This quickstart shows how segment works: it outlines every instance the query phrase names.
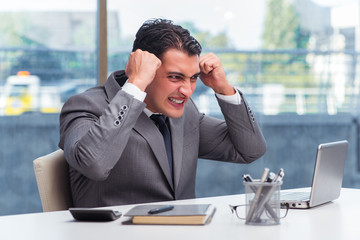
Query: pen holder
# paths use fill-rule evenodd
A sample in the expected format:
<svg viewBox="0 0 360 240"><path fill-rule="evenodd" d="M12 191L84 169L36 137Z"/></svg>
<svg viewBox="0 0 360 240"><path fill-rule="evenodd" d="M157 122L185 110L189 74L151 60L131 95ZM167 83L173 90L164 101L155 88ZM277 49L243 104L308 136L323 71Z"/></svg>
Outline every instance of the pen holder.
<svg viewBox="0 0 360 240"><path fill-rule="evenodd" d="M280 190L282 183L281 181L277 182L266 182L255 181L251 182L244 182L246 198L245 200L246 202L246 224L255 225L275 225L280 224Z"/></svg>

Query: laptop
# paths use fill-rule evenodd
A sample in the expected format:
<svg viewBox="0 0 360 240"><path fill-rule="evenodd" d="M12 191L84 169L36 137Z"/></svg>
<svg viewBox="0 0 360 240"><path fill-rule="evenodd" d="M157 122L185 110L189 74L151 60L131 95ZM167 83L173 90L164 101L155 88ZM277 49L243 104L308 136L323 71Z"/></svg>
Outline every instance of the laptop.
<svg viewBox="0 0 360 240"><path fill-rule="evenodd" d="M289 208L296 208L305 209L317 206L329 202L338 198L340 194L344 172L345 163L348 146L348 142L345 140L337 142L323 143L318 146L314 171L313 176L311 191L307 192L281 192L280 199L282 207L289 206Z"/></svg>

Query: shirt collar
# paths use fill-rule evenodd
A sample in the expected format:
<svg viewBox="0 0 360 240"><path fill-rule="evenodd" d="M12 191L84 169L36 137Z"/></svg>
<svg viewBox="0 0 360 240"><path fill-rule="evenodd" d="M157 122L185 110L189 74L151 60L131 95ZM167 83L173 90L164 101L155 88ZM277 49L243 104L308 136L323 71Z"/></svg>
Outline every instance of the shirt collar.
<svg viewBox="0 0 360 240"><path fill-rule="evenodd" d="M143 110L145 114L149 117L154 114L163 115L163 114L159 113L155 113L150 110L147 108L146 108ZM167 118L164 114L165 118L166 119Z"/></svg>
<svg viewBox="0 0 360 240"><path fill-rule="evenodd" d="M153 112L146 108L143 110L145 114L149 117L153 114L155 114Z"/></svg>

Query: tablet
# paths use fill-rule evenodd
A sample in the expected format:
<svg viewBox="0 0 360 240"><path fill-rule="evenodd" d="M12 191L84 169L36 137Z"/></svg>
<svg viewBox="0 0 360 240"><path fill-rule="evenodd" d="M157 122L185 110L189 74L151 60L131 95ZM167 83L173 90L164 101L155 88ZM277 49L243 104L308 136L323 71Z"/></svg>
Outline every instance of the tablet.
<svg viewBox="0 0 360 240"><path fill-rule="evenodd" d="M118 219L122 214L121 212L110 209L102 209L82 208L69 208L69 210L72 215L76 220L81 221L112 221Z"/></svg>

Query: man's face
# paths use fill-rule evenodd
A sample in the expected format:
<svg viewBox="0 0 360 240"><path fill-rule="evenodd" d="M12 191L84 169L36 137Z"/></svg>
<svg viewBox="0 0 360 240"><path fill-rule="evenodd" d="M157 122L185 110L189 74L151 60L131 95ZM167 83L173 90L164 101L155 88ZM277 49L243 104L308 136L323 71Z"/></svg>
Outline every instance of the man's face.
<svg viewBox="0 0 360 240"><path fill-rule="evenodd" d="M161 113L172 118L178 118L182 116L184 109L186 103L196 88L196 80L200 74L199 59L198 55L192 56L188 56L187 53L174 49L170 49L164 53L161 61L162 63L160 67L157 71L154 79L151 84L147 87L145 91L147 94L145 101L148 109L155 113Z"/></svg>

